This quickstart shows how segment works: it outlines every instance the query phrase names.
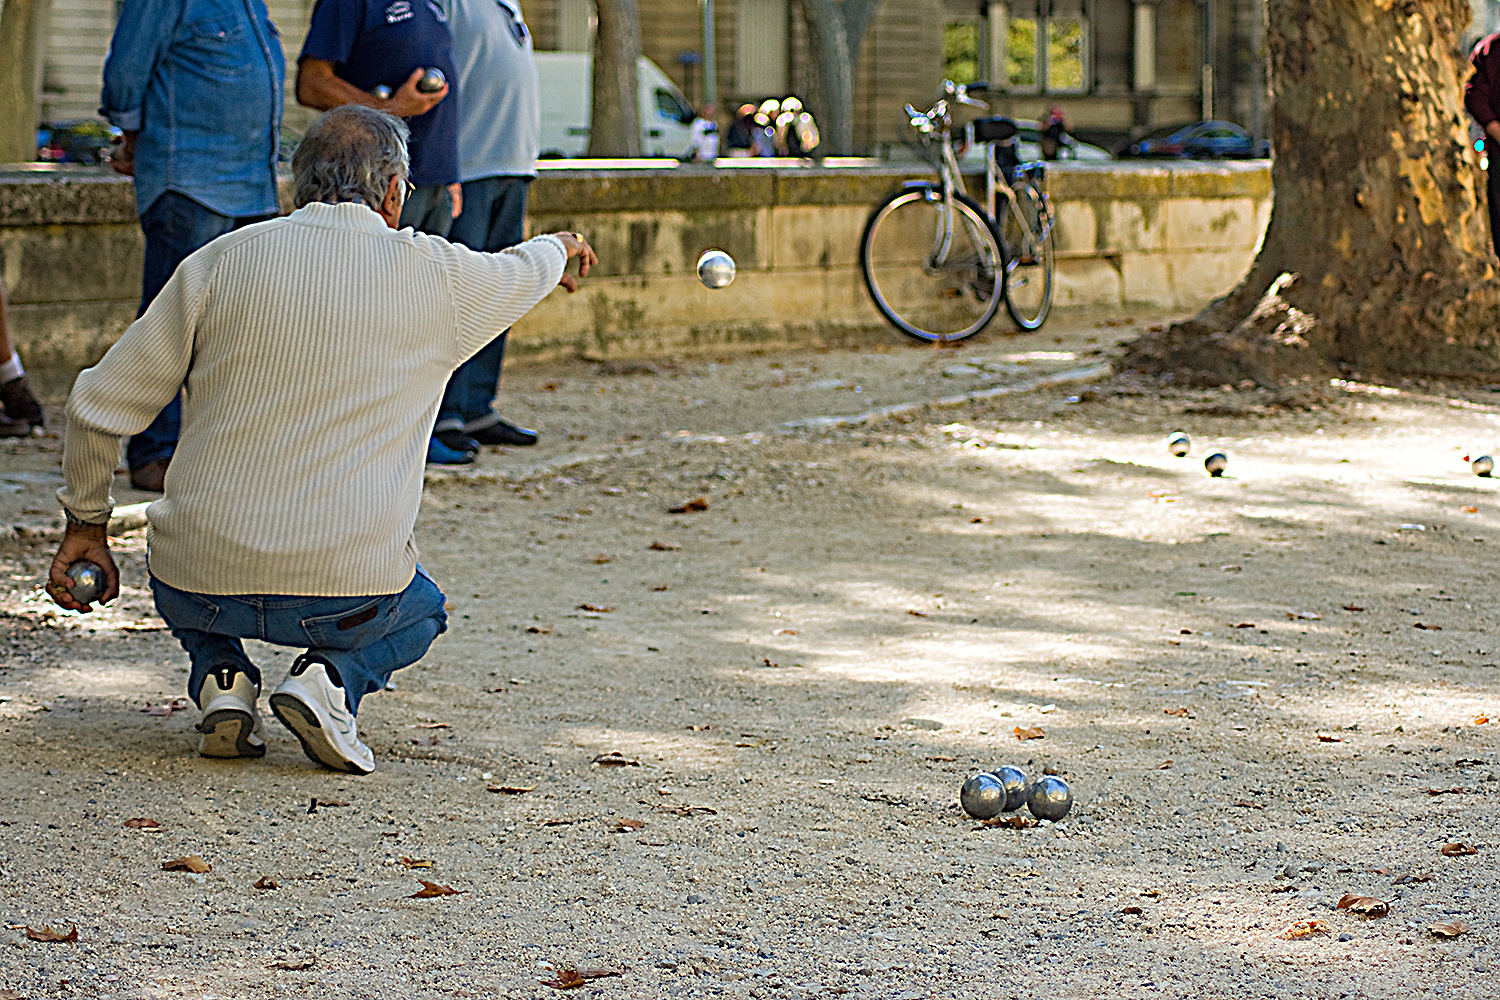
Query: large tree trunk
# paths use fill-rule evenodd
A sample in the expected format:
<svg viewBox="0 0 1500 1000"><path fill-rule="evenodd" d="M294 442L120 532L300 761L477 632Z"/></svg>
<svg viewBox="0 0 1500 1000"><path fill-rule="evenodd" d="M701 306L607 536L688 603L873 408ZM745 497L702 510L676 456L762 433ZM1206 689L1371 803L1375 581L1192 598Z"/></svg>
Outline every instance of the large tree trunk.
<svg viewBox="0 0 1500 1000"><path fill-rule="evenodd" d="M637 157L641 155L641 139L637 65L641 49L639 18L637 0L596 0L597 26L593 46L592 69L592 110L587 155L591 157Z"/></svg>
<svg viewBox="0 0 1500 1000"><path fill-rule="evenodd" d="M50 0L0 0L0 162L22 162L34 160L36 156L36 127L38 123L38 59L40 52L40 34L50 6Z"/></svg>
<svg viewBox="0 0 1500 1000"><path fill-rule="evenodd" d="M1483 185L1466 136L1461 73L1467 67L1455 46L1471 9L1461 0L1267 0L1274 202L1262 248L1243 283L1192 319L1135 342L1117 366L1123 370L1140 370L1193 386L1250 380L1266 386L1357 370L1462 375L1500 373L1500 303L1478 188Z"/></svg>
<svg viewBox="0 0 1500 1000"><path fill-rule="evenodd" d="M882 0L800 0L813 52L813 92L808 95L809 103L818 122L821 139L818 155L850 155L853 151L853 92L855 71L864 36Z"/></svg>

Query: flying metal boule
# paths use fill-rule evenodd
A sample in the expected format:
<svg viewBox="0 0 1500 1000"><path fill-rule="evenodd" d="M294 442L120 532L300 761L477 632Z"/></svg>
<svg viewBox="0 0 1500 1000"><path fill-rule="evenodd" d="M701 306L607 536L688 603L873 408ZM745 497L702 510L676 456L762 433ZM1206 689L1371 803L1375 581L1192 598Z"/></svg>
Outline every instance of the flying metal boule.
<svg viewBox="0 0 1500 1000"><path fill-rule="evenodd" d="M719 289L727 286L734 280L736 273L736 264L726 252L716 249L711 249L704 252L700 257L697 264L697 271L700 279L705 286L711 289Z"/></svg>

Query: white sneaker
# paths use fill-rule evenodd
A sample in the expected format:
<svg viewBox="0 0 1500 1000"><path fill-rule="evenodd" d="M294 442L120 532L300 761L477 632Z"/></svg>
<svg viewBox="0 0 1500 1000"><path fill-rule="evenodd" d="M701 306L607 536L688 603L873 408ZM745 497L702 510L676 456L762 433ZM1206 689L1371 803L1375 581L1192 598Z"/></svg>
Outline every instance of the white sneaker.
<svg viewBox="0 0 1500 1000"><path fill-rule="evenodd" d="M345 691L336 669L320 657L305 652L296 659L288 676L270 696L270 705L277 718L299 739L307 757L331 769L361 775L372 773L375 769L373 753L358 738L355 716L350 710Z"/></svg>
<svg viewBox="0 0 1500 1000"><path fill-rule="evenodd" d="M224 665L214 669L205 680L198 701L203 713L198 729L202 734L199 751L202 756L220 758L256 758L265 756L266 745L259 735L260 723L256 708L260 690L256 682L235 665Z"/></svg>

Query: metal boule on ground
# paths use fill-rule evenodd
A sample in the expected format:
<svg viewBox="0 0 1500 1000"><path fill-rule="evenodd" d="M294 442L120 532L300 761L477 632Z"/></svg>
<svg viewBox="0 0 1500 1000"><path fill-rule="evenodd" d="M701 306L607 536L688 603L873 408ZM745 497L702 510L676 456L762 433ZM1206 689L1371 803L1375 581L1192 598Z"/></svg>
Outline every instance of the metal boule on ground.
<svg viewBox="0 0 1500 1000"><path fill-rule="evenodd" d="M1190 438L1185 432L1175 431L1168 437L1167 446L1169 453L1175 457L1184 457L1188 455L1191 445Z"/></svg>
<svg viewBox="0 0 1500 1000"><path fill-rule="evenodd" d="M1030 787L1026 803L1029 810L1036 818L1055 822L1065 817L1070 810L1073 800L1071 789L1062 778L1048 775L1040 779Z"/></svg>
<svg viewBox="0 0 1500 1000"><path fill-rule="evenodd" d="M1006 793L999 781L992 774L979 774L971 777L965 781L960 791L960 803L965 812L975 819L989 819L999 814L1005 805Z"/></svg>
<svg viewBox="0 0 1500 1000"><path fill-rule="evenodd" d="M1227 457L1223 451L1214 451L1205 458L1204 466L1209 475L1213 477L1221 477L1227 468Z"/></svg>
<svg viewBox="0 0 1500 1000"><path fill-rule="evenodd" d="M1005 792L1003 811L1013 811L1022 807L1025 802L1029 784L1027 774L1020 768L1013 765L1004 765L992 773Z"/></svg>

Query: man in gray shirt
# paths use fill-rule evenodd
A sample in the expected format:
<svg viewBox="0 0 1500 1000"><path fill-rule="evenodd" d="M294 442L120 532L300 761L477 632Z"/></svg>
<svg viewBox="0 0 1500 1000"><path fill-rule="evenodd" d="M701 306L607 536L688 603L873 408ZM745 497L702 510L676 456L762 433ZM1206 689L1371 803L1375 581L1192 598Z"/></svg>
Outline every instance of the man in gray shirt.
<svg viewBox="0 0 1500 1000"><path fill-rule="evenodd" d="M531 36L516 0L442 0L454 37L454 59L464 100L460 108L459 145L463 211L454 221L447 238L475 250L494 252L523 242L527 189L535 174L540 142L539 86ZM429 459L458 464L469 460L481 445L529 446L537 441L536 432L504 422L493 410L506 345L506 330L457 370L449 381L438 412Z"/></svg>

